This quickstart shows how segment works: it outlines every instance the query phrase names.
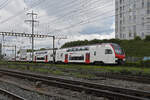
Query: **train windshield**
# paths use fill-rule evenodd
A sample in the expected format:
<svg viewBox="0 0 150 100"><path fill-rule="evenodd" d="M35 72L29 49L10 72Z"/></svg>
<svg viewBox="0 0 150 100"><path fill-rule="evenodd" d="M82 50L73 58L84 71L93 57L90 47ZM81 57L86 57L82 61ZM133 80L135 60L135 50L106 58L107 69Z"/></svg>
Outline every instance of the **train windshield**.
<svg viewBox="0 0 150 100"><path fill-rule="evenodd" d="M112 44L112 45L115 50L116 54L123 55L124 53L123 49L117 44Z"/></svg>

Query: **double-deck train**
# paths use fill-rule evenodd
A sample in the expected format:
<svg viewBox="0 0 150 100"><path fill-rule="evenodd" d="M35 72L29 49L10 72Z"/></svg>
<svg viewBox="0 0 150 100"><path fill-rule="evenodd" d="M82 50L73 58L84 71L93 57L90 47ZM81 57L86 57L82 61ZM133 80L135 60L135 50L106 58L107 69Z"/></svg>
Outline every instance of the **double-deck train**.
<svg viewBox="0 0 150 100"><path fill-rule="evenodd" d="M34 62L43 62L47 63L50 62L61 63L79 63L92 64L90 63L97 64L120 64L124 63L126 59L125 58L125 54L123 50L118 44L112 43L104 43L100 44L92 45L80 46L67 48L55 50L54 54L53 51L54 50L46 50L38 51L34 52ZM27 53L26 55L23 55L16 59L18 61L28 61L28 62L32 61L32 57L31 53Z"/></svg>

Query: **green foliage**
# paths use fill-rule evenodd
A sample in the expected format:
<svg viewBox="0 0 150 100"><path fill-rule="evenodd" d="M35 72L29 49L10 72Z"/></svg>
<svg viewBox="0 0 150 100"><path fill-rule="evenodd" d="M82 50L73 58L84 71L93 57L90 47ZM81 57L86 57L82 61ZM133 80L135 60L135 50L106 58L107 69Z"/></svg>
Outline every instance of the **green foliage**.
<svg viewBox="0 0 150 100"><path fill-rule="evenodd" d="M146 60L148 61L140 61L133 63L129 63L129 62L124 65L126 66L135 67L146 68L146 67L150 68L150 60Z"/></svg>
<svg viewBox="0 0 150 100"><path fill-rule="evenodd" d="M61 48L73 47L75 46L90 45L94 44L107 43L116 43L120 45L124 50L126 54L126 56L135 57L139 57L150 56L150 36L147 36L146 40L148 41L142 40L138 37L137 37L133 40L127 40L111 39L110 40L104 39L106 40L101 40L95 39L90 41L86 40L82 41L75 41L69 42L64 44Z"/></svg>
<svg viewBox="0 0 150 100"><path fill-rule="evenodd" d="M150 35L146 36L145 40L148 41L150 41Z"/></svg>
<svg viewBox="0 0 150 100"><path fill-rule="evenodd" d="M136 36L134 39L135 41L142 40L139 36Z"/></svg>
<svg viewBox="0 0 150 100"><path fill-rule="evenodd" d="M42 48L39 50L46 50L46 48Z"/></svg>
<svg viewBox="0 0 150 100"><path fill-rule="evenodd" d="M150 69L150 60L146 60L148 61L141 61L140 63L141 67L149 67Z"/></svg>
<svg viewBox="0 0 150 100"><path fill-rule="evenodd" d="M40 64L41 65L39 66L44 66L46 65L47 67L39 67L35 65L39 65L39 64L35 63L29 63L29 67L31 68L27 68L27 64L26 66L25 63L10 62L0 62L0 67L3 68L17 69L22 70L27 70L35 72L45 73L48 74L48 73L58 75L66 75L74 77L83 78L93 78L98 75L100 75L96 73L112 73L117 74L130 75L147 76L149 77L150 75L150 61L140 61L142 62L132 63L128 63L128 67L127 65L121 66L103 66L91 65L87 65L69 64L59 64L55 65L55 68L51 66L54 66L53 64ZM145 67L142 66L145 64ZM3 66L6 65L8 66ZM130 66L131 65L133 66Z"/></svg>

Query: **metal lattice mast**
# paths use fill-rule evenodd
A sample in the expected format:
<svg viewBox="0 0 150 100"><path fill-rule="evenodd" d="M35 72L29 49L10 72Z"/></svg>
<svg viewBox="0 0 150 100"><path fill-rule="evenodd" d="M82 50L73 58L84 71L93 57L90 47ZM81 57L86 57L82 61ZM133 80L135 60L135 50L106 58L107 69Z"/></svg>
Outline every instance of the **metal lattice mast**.
<svg viewBox="0 0 150 100"><path fill-rule="evenodd" d="M34 61L34 27L36 22L39 22L33 18L35 17L33 16L37 16L37 14L32 11L32 13L27 13L27 15L31 15L31 18L33 19L29 20L25 20L25 22L30 22L32 25L32 36L31 34L32 40L32 61Z"/></svg>

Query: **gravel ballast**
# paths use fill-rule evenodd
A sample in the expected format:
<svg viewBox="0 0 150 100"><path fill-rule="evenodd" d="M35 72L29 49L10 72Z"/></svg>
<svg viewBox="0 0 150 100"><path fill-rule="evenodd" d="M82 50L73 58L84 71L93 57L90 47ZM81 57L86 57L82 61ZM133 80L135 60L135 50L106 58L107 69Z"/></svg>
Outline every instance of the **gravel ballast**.
<svg viewBox="0 0 150 100"><path fill-rule="evenodd" d="M64 100L58 97L49 96L41 95L35 92L32 92L21 89L16 86L3 82L0 82L0 88L4 89L18 95L26 99L27 100ZM2 95L2 99L1 98L0 96L0 100L4 100L8 100L8 98L3 96Z"/></svg>
<svg viewBox="0 0 150 100"><path fill-rule="evenodd" d="M18 95L22 97L27 98L27 100L104 100L104 98L100 97L90 96L92 95L86 94L85 95L84 91L80 93L81 92L77 92L65 89L55 87L51 86L48 86L44 84L42 84L40 88L36 88L35 84L38 82L32 82L28 80L24 79L20 79L8 76L4 76L0 78L0 89L2 86L4 90L5 89L12 92L17 94ZM17 84L26 86L29 88L35 89L39 92L38 93L34 92L30 92L26 90L23 90L17 87ZM9 84L7 83L5 82L9 82ZM51 95L53 96L48 96ZM15 87L14 85L15 83ZM107 100L106 98L105 100ZM10 84L11 83L13 84ZM47 95L44 95L45 94Z"/></svg>

